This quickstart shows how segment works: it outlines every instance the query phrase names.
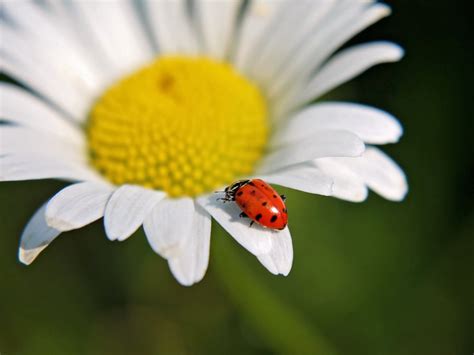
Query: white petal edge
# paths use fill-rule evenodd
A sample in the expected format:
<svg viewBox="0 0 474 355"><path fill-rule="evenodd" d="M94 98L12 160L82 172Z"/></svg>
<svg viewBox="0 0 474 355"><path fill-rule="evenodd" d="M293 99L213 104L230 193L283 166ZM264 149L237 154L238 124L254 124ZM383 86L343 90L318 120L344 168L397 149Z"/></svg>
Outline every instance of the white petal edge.
<svg viewBox="0 0 474 355"><path fill-rule="evenodd" d="M37 31L43 35L29 34L22 31L17 28L13 28L0 21L0 33L2 33L2 41L0 44L0 52L4 53L7 57L16 58L20 58L26 63L30 63L34 69L40 68L49 77L54 77L60 81L68 82L68 86L63 88L82 99L90 102L93 97L99 93L100 87L101 75L85 63L82 53L68 51L64 48L74 49L68 44L55 42L48 38L47 34L40 32L45 28L38 28ZM53 29L56 33L64 29Z"/></svg>
<svg viewBox="0 0 474 355"><path fill-rule="evenodd" d="M311 80L308 85L303 88L291 104L291 106L301 105L323 95L327 92L359 75L368 69L378 64L394 62L398 61L403 57L404 51L399 45L393 43L380 41L378 42L366 43L359 45L353 46L340 52L330 59L318 72Z"/></svg>
<svg viewBox="0 0 474 355"><path fill-rule="evenodd" d="M79 161L58 161L57 158L33 153L22 153L0 156L0 181L14 181L27 180L50 179L57 179L69 181L105 181L100 175Z"/></svg>
<svg viewBox="0 0 474 355"><path fill-rule="evenodd" d="M296 80L300 81L307 76L308 72L311 73L320 65L321 61L326 59L332 53L326 48L334 44L328 42L337 35L347 30L348 24L356 18L360 18L364 11L367 7L367 3L363 1L337 1L326 13L325 15L307 36L306 39L285 64L276 75L271 86L268 91L268 96L272 98L280 97L280 94L287 92L290 85L293 86ZM308 70L309 66L313 70Z"/></svg>
<svg viewBox="0 0 474 355"><path fill-rule="evenodd" d="M261 255L257 255L258 260L273 274L277 275L280 274L287 276L292 268L293 258L293 247L290 232L288 226L284 230L275 232L273 235L271 250L267 253Z"/></svg>
<svg viewBox="0 0 474 355"><path fill-rule="evenodd" d="M331 129L340 130L345 130L354 133L366 143L375 144L380 144L393 143L397 142L403 133L403 129L399 122L395 117L388 113L379 109L359 104L342 102L324 102L318 104L312 105L300 111L288 120L288 123L281 128L273 139L273 145L283 145L296 142L306 138L318 131Z"/></svg>
<svg viewBox="0 0 474 355"><path fill-rule="evenodd" d="M182 251L182 249L188 237L192 231L194 216L195 218L195 208L192 198L185 198L171 199L167 198L162 200L154 207L145 220L143 225L147 239L150 245L155 252L165 258L177 257Z"/></svg>
<svg viewBox="0 0 474 355"><path fill-rule="evenodd" d="M137 68L153 58L153 52L150 43L147 41L143 27L139 20L137 13L133 7L132 1L118 1L77 1L73 3L81 20L83 21L85 26L92 34L91 40L96 40L110 65L116 69L116 73L119 77L128 72Z"/></svg>
<svg viewBox="0 0 474 355"><path fill-rule="evenodd" d="M33 153L53 157L61 161L68 162L78 162L82 164L87 164L87 158L85 142L76 143L68 141L48 133L38 132L25 127L9 125L0 125L0 155Z"/></svg>
<svg viewBox="0 0 474 355"><path fill-rule="evenodd" d="M250 2L248 7L243 15L242 23L240 27L233 58L234 66L242 73L247 74L249 67L249 62L255 52L255 48L259 48L259 43L265 39L265 33L271 33L273 28L278 24L277 18L282 15L278 14L282 12L279 9L285 1L271 0L255 0Z"/></svg>
<svg viewBox="0 0 474 355"><path fill-rule="evenodd" d="M352 157L361 155L365 148L363 141L353 133L347 131L337 130L323 130L314 133L309 137L301 141L278 149L266 156L263 160L259 170L260 172L265 173L271 172L287 166L293 165L318 158L327 157L336 157L347 156Z"/></svg>
<svg viewBox="0 0 474 355"><path fill-rule="evenodd" d="M217 198L222 197L222 194L216 194L201 196L197 201L237 242L251 253L255 255L261 255L270 251L272 246L272 238L276 231L269 230L254 224L251 228L248 219L239 218L240 210L235 203L224 203L221 201L217 201Z"/></svg>
<svg viewBox="0 0 474 355"><path fill-rule="evenodd" d="M295 29L302 27L305 21L308 17L309 5L306 0L300 0L298 1L282 1L272 20L268 23L267 27L252 50L249 57L247 58L246 69L247 76L250 77L262 86L264 90L272 81L269 75L270 70L273 66L273 59L280 56L279 49L288 48L286 44L292 42L291 37L295 32Z"/></svg>
<svg viewBox="0 0 474 355"><path fill-rule="evenodd" d="M172 273L179 283L185 286L189 286L202 280L206 272L209 262L211 227L211 216L200 206L195 203L195 210L192 227L183 249L179 255L168 260L169 266Z"/></svg>
<svg viewBox="0 0 474 355"><path fill-rule="evenodd" d="M360 158L333 158L344 164L362 179L367 185L371 189L386 199L396 201L400 201L404 198L408 191L408 186L405 175L401 168L388 156L376 147L368 147Z"/></svg>
<svg viewBox="0 0 474 355"><path fill-rule="evenodd" d="M240 1L236 0L219 1L213 0L196 0L197 19L203 35L204 48L205 52L213 58L220 59L224 59L233 42L232 37L237 18L237 13L239 9Z"/></svg>
<svg viewBox="0 0 474 355"><path fill-rule="evenodd" d="M160 1L152 0L146 1L147 15L150 19L150 23L153 35L160 52L165 53L197 54L200 50L195 33L192 28L190 19L186 11L186 4L185 0Z"/></svg>
<svg viewBox="0 0 474 355"><path fill-rule="evenodd" d="M362 202L368 197L368 189L364 182L361 178L345 165L337 160L337 158L323 158L321 159L317 159L311 162L305 163L314 166L321 170L324 174L332 179L333 183L331 196L344 200L354 202ZM357 157L352 159L358 159Z"/></svg>
<svg viewBox="0 0 474 355"><path fill-rule="evenodd" d="M21 236L20 245L18 255L20 262L26 265L31 264L36 258L61 232L48 226L45 219L46 203L42 207L37 210L26 226Z"/></svg>
<svg viewBox="0 0 474 355"><path fill-rule="evenodd" d="M82 143L84 138L81 132L77 127L70 123L56 111L37 97L23 89L15 85L3 82L0 82L0 118L13 123L41 132L51 134L75 143Z"/></svg>
<svg viewBox="0 0 474 355"><path fill-rule="evenodd" d="M48 202L46 210L46 221L49 226L63 232L80 228L93 222L103 217L106 205L114 189L111 185L94 182L83 182L68 186L59 192Z"/></svg>
<svg viewBox="0 0 474 355"><path fill-rule="evenodd" d="M332 193L333 180L314 165L310 163L302 163L300 164L288 167L267 175L259 176L256 174L259 178L272 184L276 184L282 186L309 193L330 196Z"/></svg>
<svg viewBox="0 0 474 355"><path fill-rule="evenodd" d="M313 34L319 31L322 20L324 20L337 3L337 0L324 0L318 1L311 0L301 3L307 7L303 9L305 14L296 17L297 23L290 23L290 25L279 37L275 36L273 45L267 46L267 50L259 56L258 61L251 66L252 74L256 77L258 82L267 82L272 85L273 79L279 75L280 71L284 71L286 66L292 59L296 52L303 46L310 41Z"/></svg>
<svg viewBox="0 0 474 355"><path fill-rule="evenodd" d="M104 216L104 225L107 236L110 240L114 240L123 241L132 235L141 225L156 204L166 196L164 192L150 190L136 185L123 185L115 190L109 200L106 206Z"/></svg>
<svg viewBox="0 0 474 355"><path fill-rule="evenodd" d="M11 27L16 37L15 45L4 43L11 50L22 42L26 45L24 50L38 63L48 64L56 69L56 73L68 76L73 85L77 84L77 88L97 93L104 82L104 76L105 68L99 68L93 57L95 53L90 40L80 44L73 24L77 16L71 16L67 5L59 1L52 1L44 7L31 1L11 1L4 4L6 11L15 24L15 28ZM51 11L51 7L63 9L60 15ZM84 32L82 27L80 33Z"/></svg>
<svg viewBox="0 0 474 355"><path fill-rule="evenodd" d="M342 11L341 10L337 20L333 20L333 14L329 14L322 30L316 33L307 47L302 49L293 59L285 69L280 77L276 79L269 93L270 97L274 98L289 91L293 92L293 86L300 86L304 78L308 77L310 73L314 72L332 53L346 41L362 30L368 27L382 18L388 16L391 11L387 5L379 3L367 6L369 2L353 2L347 1L346 4L349 4L350 9ZM334 12L339 12L336 8Z"/></svg>
<svg viewBox="0 0 474 355"><path fill-rule="evenodd" d="M17 80L38 93L43 97L51 102L61 109L71 117L77 120L81 120L85 116L91 104L69 90L65 89L64 83L53 77L47 75L25 57L19 58L14 58L8 57L0 52L0 70Z"/></svg>

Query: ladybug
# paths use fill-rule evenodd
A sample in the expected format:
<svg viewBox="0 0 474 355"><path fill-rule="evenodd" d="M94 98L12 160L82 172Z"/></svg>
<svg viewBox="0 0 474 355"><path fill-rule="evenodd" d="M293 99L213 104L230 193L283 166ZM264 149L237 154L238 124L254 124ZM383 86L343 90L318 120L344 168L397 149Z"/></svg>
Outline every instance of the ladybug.
<svg viewBox="0 0 474 355"><path fill-rule="evenodd" d="M251 218L250 227L256 222L262 226L267 228L281 230L286 227L288 219L287 209L284 202L286 199L284 195L280 195L267 183L260 179L254 179L250 180L240 180L226 187L224 191L225 196L219 199L225 202L234 200L242 211L239 217L246 218Z"/></svg>

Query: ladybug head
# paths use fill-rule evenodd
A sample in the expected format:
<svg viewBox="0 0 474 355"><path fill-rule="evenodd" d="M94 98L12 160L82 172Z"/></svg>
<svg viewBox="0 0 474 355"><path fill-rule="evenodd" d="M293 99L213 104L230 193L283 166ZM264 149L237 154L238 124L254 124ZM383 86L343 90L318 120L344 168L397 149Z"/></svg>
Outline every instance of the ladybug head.
<svg viewBox="0 0 474 355"><path fill-rule="evenodd" d="M237 192L239 188L245 185L251 181L249 180L239 180L230 185L226 187L224 191L225 193L225 199L228 200L234 200L236 192Z"/></svg>

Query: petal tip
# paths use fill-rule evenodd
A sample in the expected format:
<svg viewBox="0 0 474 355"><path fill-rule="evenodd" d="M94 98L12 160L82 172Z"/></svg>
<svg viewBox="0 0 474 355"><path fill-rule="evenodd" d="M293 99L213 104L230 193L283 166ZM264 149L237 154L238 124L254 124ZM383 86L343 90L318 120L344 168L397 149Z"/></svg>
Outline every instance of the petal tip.
<svg viewBox="0 0 474 355"><path fill-rule="evenodd" d="M404 200L408 194L409 190L408 184L405 178L404 180L400 182L400 185L396 192L391 196L387 196L387 199L391 200L395 202L400 202Z"/></svg>
<svg viewBox="0 0 474 355"><path fill-rule="evenodd" d="M405 51L404 48L397 44L393 43L393 45L396 50L395 61L401 60L405 55Z"/></svg>
<svg viewBox="0 0 474 355"><path fill-rule="evenodd" d="M113 231L111 229L105 221L106 221L104 218L104 226L106 237L111 241L115 241L119 239L119 235Z"/></svg>
<svg viewBox="0 0 474 355"><path fill-rule="evenodd" d="M391 15L392 11L391 7L387 4L383 3L377 3L373 6L376 7L377 7L381 15L381 16L385 17Z"/></svg>
<svg viewBox="0 0 474 355"><path fill-rule="evenodd" d="M355 148L354 156L356 157L359 157L363 155L366 149L366 147L363 141L361 140L360 139Z"/></svg>
<svg viewBox="0 0 474 355"><path fill-rule="evenodd" d="M194 285L196 283L191 280L188 280L178 277L175 275L174 276L175 278L180 285L186 287L190 287Z"/></svg>
<svg viewBox="0 0 474 355"><path fill-rule="evenodd" d="M390 143L395 143L399 142L399 141L403 135L404 131L402 124L396 119L394 117L394 131L393 138Z"/></svg>
<svg viewBox="0 0 474 355"><path fill-rule="evenodd" d="M31 264L36 258L38 256L38 252L37 252L33 250L32 251L26 250L21 247L20 246L18 253L18 259L20 262L21 263L27 266Z"/></svg>
<svg viewBox="0 0 474 355"><path fill-rule="evenodd" d="M398 61L403 58L405 54L405 50L398 44L394 42L381 40L383 41L377 41L370 43L376 46L383 46L384 48L385 58L387 62L394 62Z"/></svg>
<svg viewBox="0 0 474 355"><path fill-rule="evenodd" d="M363 189L360 193L355 195L354 198L353 202L364 202L368 198L369 192L368 188Z"/></svg>

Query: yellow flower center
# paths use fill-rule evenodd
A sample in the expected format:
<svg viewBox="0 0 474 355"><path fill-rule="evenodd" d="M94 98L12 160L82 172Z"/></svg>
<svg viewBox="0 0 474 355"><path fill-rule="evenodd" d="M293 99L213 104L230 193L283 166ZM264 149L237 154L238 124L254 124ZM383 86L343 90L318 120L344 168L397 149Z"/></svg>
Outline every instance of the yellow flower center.
<svg viewBox="0 0 474 355"><path fill-rule="evenodd" d="M251 174L267 143L268 128L266 104L259 90L227 64L202 57L161 57L149 65L122 79L106 90L91 110L87 129L91 164L114 184L137 184L151 188L165 191L172 196L196 196L232 182L240 176Z"/></svg>

